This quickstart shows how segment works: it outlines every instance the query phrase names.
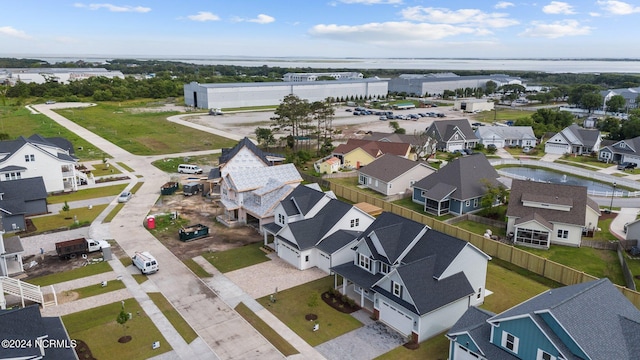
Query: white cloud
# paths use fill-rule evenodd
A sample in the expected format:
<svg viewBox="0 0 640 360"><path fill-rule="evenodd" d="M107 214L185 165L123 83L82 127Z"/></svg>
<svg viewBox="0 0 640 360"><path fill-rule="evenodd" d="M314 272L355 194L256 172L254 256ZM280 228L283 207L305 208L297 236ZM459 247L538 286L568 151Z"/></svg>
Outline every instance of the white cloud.
<svg viewBox="0 0 640 360"><path fill-rule="evenodd" d="M29 39L32 37L28 35L23 31L19 30L18 30L10 26L3 26L5 27L0 27L0 35L4 35L23 39Z"/></svg>
<svg viewBox="0 0 640 360"><path fill-rule="evenodd" d="M564 20L551 23L533 22L530 24L533 26L528 28L523 32L518 35L525 37L541 37L553 39L568 36L573 36L586 35L590 34L592 28L587 26L581 26L579 22L574 20Z"/></svg>
<svg viewBox="0 0 640 360"><path fill-rule="evenodd" d="M246 21L251 22L252 22L260 24L266 24L271 23L275 21L275 18L271 16L263 14L259 14L255 19L250 19Z"/></svg>
<svg viewBox="0 0 640 360"><path fill-rule="evenodd" d="M338 0L341 2L347 4L362 4L366 5L381 4L391 4L398 5L403 3L403 1L401 0Z"/></svg>
<svg viewBox="0 0 640 360"><path fill-rule="evenodd" d="M410 22L386 22L384 23L372 23L353 26L347 25L325 24L320 24L311 28L309 32L312 36L341 40L377 44L398 42L400 38L403 42L411 41L426 41L437 40L461 34L475 34L478 32L475 28L456 25L442 24L429 24L425 23L417 24Z"/></svg>
<svg viewBox="0 0 640 360"><path fill-rule="evenodd" d="M614 15L627 15L640 12L640 7L625 2L614 0L608 0L604 1L596 1L601 7L604 11Z"/></svg>
<svg viewBox="0 0 640 360"><path fill-rule="evenodd" d="M602 15L599 13L595 12L591 12L588 14L592 17L599 17Z"/></svg>
<svg viewBox="0 0 640 360"><path fill-rule="evenodd" d="M186 17L189 19L195 21L203 22L210 21L216 21L220 20L219 16L210 12L199 11L197 15L190 15Z"/></svg>
<svg viewBox="0 0 640 360"><path fill-rule="evenodd" d="M506 8L515 6L516 5L510 2L505 1L501 1L494 5L494 8L499 9L504 9Z"/></svg>
<svg viewBox="0 0 640 360"><path fill-rule="evenodd" d="M146 13L151 11L151 8L147 7L137 6L131 6L127 5L123 6L119 6L107 3L99 4L91 4L75 3L74 6L80 8L87 8L91 10L107 9L108 11L115 12L131 12Z"/></svg>
<svg viewBox="0 0 640 360"><path fill-rule="evenodd" d="M416 6L407 8L401 11L402 16L408 20L423 22L427 22L447 24L466 24L478 26L485 26L491 28L500 28L512 26L520 23L516 20L508 18L508 14L502 13L487 13L478 9L461 9L453 11L445 8L436 8Z"/></svg>
<svg viewBox="0 0 640 360"><path fill-rule="evenodd" d="M542 8L542 11L547 14L575 14L574 9L573 11L573 6L565 2L556 1L552 1L551 3L547 5Z"/></svg>

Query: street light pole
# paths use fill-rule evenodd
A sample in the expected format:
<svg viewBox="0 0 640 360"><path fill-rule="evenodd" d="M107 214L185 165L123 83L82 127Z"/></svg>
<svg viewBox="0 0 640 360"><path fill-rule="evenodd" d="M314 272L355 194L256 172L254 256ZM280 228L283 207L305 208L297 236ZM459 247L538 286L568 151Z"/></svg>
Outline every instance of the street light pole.
<svg viewBox="0 0 640 360"><path fill-rule="evenodd" d="M616 182L613 182L612 187L613 188L612 190L611 201L609 209L609 213L610 212L612 211L613 199L616 187Z"/></svg>

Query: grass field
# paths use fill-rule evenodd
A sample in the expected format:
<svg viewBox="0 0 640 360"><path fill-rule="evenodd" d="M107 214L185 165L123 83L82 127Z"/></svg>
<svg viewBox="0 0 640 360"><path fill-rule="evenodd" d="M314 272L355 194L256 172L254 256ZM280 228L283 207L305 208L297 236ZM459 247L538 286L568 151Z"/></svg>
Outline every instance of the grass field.
<svg viewBox="0 0 640 360"><path fill-rule="evenodd" d="M105 293L122 289L123 289L127 286L121 281L109 281L106 286L102 286L102 284L97 284L88 286L81 288L71 290L71 291L78 293L78 299L80 299L98 295Z"/></svg>
<svg viewBox="0 0 640 360"><path fill-rule="evenodd" d="M0 132L8 134L12 140L20 136L28 137L34 134L38 134L44 137L62 137L70 141L73 145L75 149L75 154L81 161L98 160L102 158L105 154L96 147L81 137L61 126L54 121L43 115L39 114L31 114L31 112L22 106L12 105L0 105Z"/></svg>
<svg viewBox="0 0 640 360"><path fill-rule="evenodd" d="M237 248L221 252L204 253L203 256L206 259L221 272L224 273L235 270L270 260L260 248L263 243L254 243Z"/></svg>
<svg viewBox="0 0 640 360"><path fill-rule="evenodd" d="M339 312L328 305L320 298L321 294L333 286L333 277L329 276L289 289L279 292L277 296L277 301L272 303L268 296L256 300L271 312L308 343L312 346L316 346L362 326L360 322L350 315ZM317 323L321 325L318 331L313 332L313 324L304 318L309 312L318 315ZM313 307L308 306L312 293L317 296L317 306Z"/></svg>
<svg viewBox="0 0 640 360"><path fill-rule="evenodd" d="M132 318L125 323L125 328L115 321L122 308L121 301L63 316L62 320L71 339L79 339L88 344L94 358L104 360L137 359L147 359L172 350L169 344L135 299L128 299L124 301L124 311L132 314ZM119 343L118 339L125 335L131 336L132 340L126 343ZM160 348L153 350L151 344L156 341L160 341Z"/></svg>
<svg viewBox="0 0 640 360"><path fill-rule="evenodd" d="M185 163L195 164L201 166L201 167L206 165L213 166L217 166L218 162L219 154L211 154L213 155L190 156L187 160L183 157L175 158L167 158L160 160L158 160L151 163L155 166L159 169L169 173L176 173L179 165Z"/></svg>
<svg viewBox="0 0 640 360"><path fill-rule="evenodd" d="M168 116L180 114L176 112L139 112L134 109L142 104L138 101L125 103L102 103L92 107L72 109L63 109L56 111L61 115L69 119L126 150L137 155L154 155L214 149L232 147L237 142L216 135L187 127L167 121Z"/></svg>
<svg viewBox="0 0 640 360"><path fill-rule="evenodd" d="M112 269L108 262L102 262L98 263L59 273L56 273L35 278L26 280L26 282L34 285L45 286L77 279L110 271L112 271Z"/></svg>
<svg viewBox="0 0 640 360"><path fill-rule="evenodd" d="M114 185L102 187L97 187L85 189L70 193L60 195L56 195L47 197L47 203L50 204L64 203L65 201L72 202L70 201L84 200L102 197L112 196L116 196L126 188L127 184L121 184L119 185Z"/></svg>
<svg viewBox="0 0 640 360"><path fill-rule="evenodd" d="M107 203L101 205L95 205L90 209L86 207L71 209L67 212L61 211L57 214L31 218L32 222L36 228L36 233L28 233L31 235L37 234L61 228L72 228L75 226L84 226L92 221L107 207ZM77 220L78 224L74 225L74 220Z"/></svg>
<svg viewBox="0 0 640 360"><path fill-rule="evenodd" d="M535 112L530 110L524 109L514 109L496 108L496 111L486 111L471 115L470 117L475 121L490 123L495 121L502 122L500 121L515 120L513 121L523 118L528 118Z"/></svg>

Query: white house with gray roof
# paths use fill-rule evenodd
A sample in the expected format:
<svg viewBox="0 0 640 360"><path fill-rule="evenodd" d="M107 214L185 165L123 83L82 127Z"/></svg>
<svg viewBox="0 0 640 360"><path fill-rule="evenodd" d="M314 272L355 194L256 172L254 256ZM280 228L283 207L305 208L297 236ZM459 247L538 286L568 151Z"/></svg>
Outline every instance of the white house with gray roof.
<svg viewBox="0 0 640 360"><path fill-rule="evenodd" d="M411 160L392 154L385 154L364 167L358 169L358 183L364 186L387 196L397 194L404 194L412 188L413 184L436 171L425 162Z"/></svg>
<svg viewBox="0 0 640 360"><path fill-rule="evenodd" d="M418 342L422 342L450 328L465 312L470 307L484 302L487 267L490 257L470 243L431 229L427 226L392 213L384 212L357 238L356 243L351 247L352 261L331 268L337 278L342 277L341 292L354 299L359 305L372 311L374 317L402 334Z"/></svg>
<svg viewBox="0 0 640 360"><path fill-rule="evenodd" d="M598 204L587 196L587 188L582 186L534 182L536 181L512 180L509 202L506 214L507 218L507 233L513 236L514 243L518 245L547 249L553 244L580 247L583 232L597 228L600 212Z"/></svg>
<svg viewBox="0 0 640 360"><path fill-rule="evenodd" d="M634 109L638 108L640 99L640 87L633 88L622 88L605 90L599 92L603 97L603 103L606 107L606 102L610 100L614 96L618 95L623 97L625 100L625 110Z"/></svg>
<svg viewBox="0 0 640 360"><path fill-rule="evenodd" d="M431 125L426 129L426 135L431 138L437 140L436 149L442 151L453 152L458 150L471 149L475 147L479 140L477 136L476 136L467 119L459 119L455 120L443 120L433 121Z"/></svg>
<svg viewBox="0 0 640 360"><path fill-rule="evenodd" d="M224 214L218 217L219 221L226 225L231 226L243 224L251 224L256 226L261 233L263 225L273 221L273 212L280 201L290 193L296 186L302 182L302 178L293 164L280 165L243 169L244 168L228 170L222 178L220 186L221 195L219 200L224 208Z"/></svg>
<svg viewBox="0 0 640 360"><path fill-rule="evenodd" d="M599 130L582 128L576 124L572 124L550 138L545 144L545 153L554 154L575 154L577 155L588 154L592 152L597 152L600 148L602 138Z"/></svg>
<svg viewBox="0 0 640 360"><path fill-rule="evenodd" d="M537 143L537 139L531 126L480 126L476 129L475 134L479 139L479 143L483 144L485 147L492 144L496 146L496 148L513 147L535 147Z"/></svg>
<svg viewBox="0 0 640 360"><path fill-rule="evenodd" d="M602 147L598 153L598 160L609 163L622 163L624 162L633 163L640 167L640 136L634 138L621 140L609 146Z"/></svg>
<svg viewBox="0 0 640 360"><path fill-rule="evenodd" d="M42 177L47 193L77 190L81 181L88 181L87 176L76 169L78 159L73 156L73 147L67 140L60 138L44 138L37 134L27 138L21 136L15 140L0 141L0 181L4 181L27 178Z"/></svg>
<svg viewBox="0 0 640 360"><path fill-rule="evenodd" d="M274 212L274 222L264 226L265 245L274 249L279 257L300 270L316 267L328 273L331 267L353 260L353 255L350 249L358 235L372 223L374 218L365 212L354 206L335 199L333 193L324 193L318 187L302 185L298 187L282 200Z"/></svg>
<svg viewBox="0 0 640 360"><path fill-rule="evenodd" d="M450 342L448 360L495 359L507 360L574 359L605 360L617 359L622 360L638 359L640 338L640 312L607 278L601 279L548 290L499 314L471 306L446 334Z"/></svg>

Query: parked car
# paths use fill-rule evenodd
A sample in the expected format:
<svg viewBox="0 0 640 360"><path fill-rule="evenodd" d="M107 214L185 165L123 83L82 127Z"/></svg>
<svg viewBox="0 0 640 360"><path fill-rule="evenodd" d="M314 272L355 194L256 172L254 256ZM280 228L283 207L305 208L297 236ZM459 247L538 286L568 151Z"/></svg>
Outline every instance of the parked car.
<svg viewBox="0 0 640 360"><path fill-rule="evenodd" d="M381 116L380 115L379 120L387 120L387 117L385 116Z"/></svg>
<svg viewBox="0 0 640 360"><path fill-rule="evenodd" d="M522 152L524 153L528 153L530 152L532 148L527 146L523 148L522 147Z"/></svg>
<svg viewBox="0 0 640 360"><path fill-rule="evenodd" d="M49 104L55 104L56 102L52 100L47 100L45 104L51 105Z"/></svg>
<svg viewBox="0 0 640 360"><path fill-rule="evenodd" d="M635 163L624 162L619 164L618 164L617 168L618 170L622 170L633 169L637 167L637 164Z"/></svg>
<svg viewBox="0 0 640 360"><path fill-rule="evenodd" d="M132 195L130 192L126 191L124 192L123 192L119 195L118 200L119 203L125 203L129 201L131 199Z"/></svg>

